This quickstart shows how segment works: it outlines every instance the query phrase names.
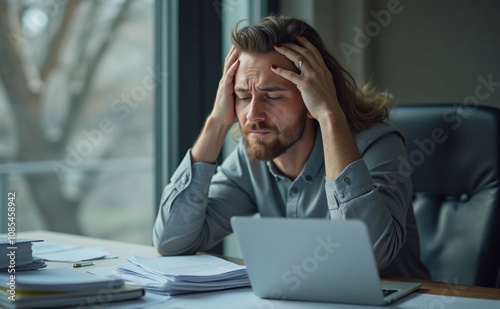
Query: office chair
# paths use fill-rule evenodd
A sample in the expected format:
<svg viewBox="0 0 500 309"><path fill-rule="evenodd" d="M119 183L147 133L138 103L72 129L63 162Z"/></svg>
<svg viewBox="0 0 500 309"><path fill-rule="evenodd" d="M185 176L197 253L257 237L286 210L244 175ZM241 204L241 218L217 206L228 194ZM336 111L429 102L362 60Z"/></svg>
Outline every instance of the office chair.
<svg viewBox="0 0 500 309"><path fill-rule="evenodd" d="M390 115L390 121L400 128L405 137L409 160L400 160L400 173L410 173L414 186L414 196L413 205L419 230L422 259L429 269L433 280L454 283L492 287L500 287L500 109L477 106L456 105L404 105L394 107Z"/></svg>

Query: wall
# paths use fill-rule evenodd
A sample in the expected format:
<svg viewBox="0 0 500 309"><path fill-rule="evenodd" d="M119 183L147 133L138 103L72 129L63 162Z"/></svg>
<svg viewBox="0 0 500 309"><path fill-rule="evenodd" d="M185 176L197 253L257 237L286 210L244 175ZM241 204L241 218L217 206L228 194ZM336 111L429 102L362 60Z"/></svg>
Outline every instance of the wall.
<svg viewBox="0 0 500 309"><path fill-rule="evenodd" d="M311 20L333 52L355 77L360 82L365 82L371 78L382 89L391 91L400 104L450 102L487 105L500 107L500 61L496 60L500 52L500 42L498 35L500 28L500 19L496 17L500 11L500 1L483 1L380 0L332 1L326 0L300 1L281 0L283 12ZM307 6L306 10L300 6Z"/></svg>

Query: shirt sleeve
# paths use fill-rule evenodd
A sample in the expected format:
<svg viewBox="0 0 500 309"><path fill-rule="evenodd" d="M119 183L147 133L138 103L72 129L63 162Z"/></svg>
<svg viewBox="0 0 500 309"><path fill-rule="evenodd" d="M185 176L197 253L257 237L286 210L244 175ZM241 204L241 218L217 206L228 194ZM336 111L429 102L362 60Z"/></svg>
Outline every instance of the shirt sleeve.
<svg viewBox="0 0 500 309"><path fill-rule="evenodd" d="M362 158L352 163L335 179L325 183L325 187L330 215L333 220L360 219L366 224L370 235L379 269L386 267L394 259L405 242L406 232L406 218L411 202L413 191L410 175L401 169L402 160L407 160L407 154L403 139L399 134L390 133L374 141L362 154Z"/></svg>
<svg viewBox="0 0 500 309"><path fill-rule="evenodd" d="M165 255L191 254L199 251L208 250L219 242L227 235L232 232L229 219L235 215L249 215L255 212L255 206L247 197L248 193L243 190L243 184L238 182L238 178L230 171L221 166L215 174L217 168L216 164L198 163L191 164L191 156L190 149L171 178L170 183L166 186L162 195L159 211L153 229L153 244L160 254ZM237 154L232 154L225 160L224 165L237 166Z"/></svg>

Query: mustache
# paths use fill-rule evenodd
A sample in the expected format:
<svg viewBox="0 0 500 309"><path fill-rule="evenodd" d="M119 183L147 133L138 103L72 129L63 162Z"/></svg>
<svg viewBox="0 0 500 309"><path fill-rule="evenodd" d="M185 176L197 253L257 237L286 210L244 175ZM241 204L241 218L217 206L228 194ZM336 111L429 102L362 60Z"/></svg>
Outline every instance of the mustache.
<svg viewBox="0 0 500 309"><path fill-rule="evenodd" d="M267 125L260 123L249 123L247 124L241 128L241 132L244 134L248 134L252 131L261 130L268 130L274 133L277 133L278 131L276 126Z"/></svg>

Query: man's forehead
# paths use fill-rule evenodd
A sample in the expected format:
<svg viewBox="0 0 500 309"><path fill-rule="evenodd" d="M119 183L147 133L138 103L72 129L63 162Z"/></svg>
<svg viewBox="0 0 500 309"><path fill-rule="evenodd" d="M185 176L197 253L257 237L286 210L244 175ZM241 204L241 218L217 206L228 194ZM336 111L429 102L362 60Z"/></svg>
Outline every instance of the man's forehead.
<svg viewBox="0 0 500 309"><path fill-rule="evenodd" d="M235 78L235 91L246 89L248 83L257 84L259 89L265 91L273 91L284 90L290 86L289 81L274 73L271 69L271 65L277 65L283 67L290 66L290 61L285 57L276 52L271 52L263 54L253 54L243 53L239 55L240 64L237 70Z"/></svg>
<svg viewBox="0 0 500 309"><path fill-rule="evenodd" d="M275 51L272 51L267 53L261 53L257 54L244 52L239 55L240 64L239 68L244 67L252 68L265 67L270 70L270 67L272 64L280 66L289 66L292 64L290 60L284 56Z"/></svg>
<svg viewBox="0 0 500 309"><path fill-rule="evenodd" d="M291 87L290 82L272 72L269 72L275 76L264 74L255 75L251 74L247 75L242 71L237 78L236 77L234 88L236 92L247 92L255 89L262 92L266 92L287 91Z"/></svg>
<svg viewBox="0 0 500 309"><path fill-rule="evenodd" d="M285 91L289 89L277 86L267 86L263 85L265 86L260 86L256 87L258 91L265 92L270 92ZM246 92L250 91L248 88L243 85L244 86L240 86L236 85L235 87L235 91L238 92Z"/></svg>

